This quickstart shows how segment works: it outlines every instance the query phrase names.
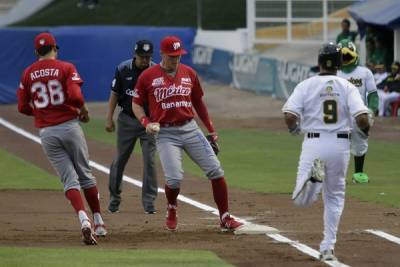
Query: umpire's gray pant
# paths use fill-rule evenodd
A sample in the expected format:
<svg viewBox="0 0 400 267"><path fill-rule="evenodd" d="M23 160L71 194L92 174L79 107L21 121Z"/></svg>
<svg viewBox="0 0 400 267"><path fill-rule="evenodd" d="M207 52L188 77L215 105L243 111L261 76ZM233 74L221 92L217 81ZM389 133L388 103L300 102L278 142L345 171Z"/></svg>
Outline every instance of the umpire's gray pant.
<svg viewBox="0 0 400 267"><path fill-rule="evenodd" d="M156 148L154 136L147 135L144 128L138 120L131 117L121 111L118 116L117 131L117 155L110 167L109 188L111 201L110 202L110 207L114 205L117 209L121 200L122 184L122 180L123 174L126 164L129 159L138 138L140 139L143 161L143 175L142 198L142 203L145 210L155 207L153 203L157 196L157 181L155 163L155 156Z"/></svg>

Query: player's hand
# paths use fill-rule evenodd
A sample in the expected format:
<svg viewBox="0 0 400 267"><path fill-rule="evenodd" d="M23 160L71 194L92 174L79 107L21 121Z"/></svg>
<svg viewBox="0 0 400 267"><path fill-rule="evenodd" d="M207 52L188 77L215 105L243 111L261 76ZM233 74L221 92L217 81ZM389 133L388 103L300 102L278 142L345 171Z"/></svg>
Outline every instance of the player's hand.
<svg viewBox="0 0 400 267"><path fill-rule="evenodd" d="M89 113L88 109L87 109L86 105L83 105L81 109L80 110L79 119L81 122L86 123L90 120Z"/></svg>
<svg viewBox="0 0 400 267"><path fill-rule="evenodd" d="M370 126L366 127L365 129L361 129L358 127L357 126L357 131L356 131L359 136L363 139L368 139L369 135Z"/></svg>
<svg viewBox="0 0 400 267"><path fill-rule="evenodd" d="M106 122L105 126L105 130L108 132L114 132L115 130L115 125L113 119L107 119Z"/></svg>
<svg viewBox="0 0 400 267"><path fill-rule="evenodd" d="M206 137L212 148L215 154L218 155L219 151L220 151L219 148L217 141L218 140L218 136L216 132L212 132L214 133L209 133Z"/></svg>
<svg viewBox="0 0 400 267"><path fill-rule="evenodd" d="M151 134L157 134L160 130L160 124L156 122L152 123L148 123L146 127L146 133Z"/></svg>
<svg viewBox="0 0 400 267"><path fill-rule="evenodd" d="M294 136L298 135L302 132L301 131L300 123L296 122L295 126L294 126L290 128L288 128L290 134Z"/></svg>

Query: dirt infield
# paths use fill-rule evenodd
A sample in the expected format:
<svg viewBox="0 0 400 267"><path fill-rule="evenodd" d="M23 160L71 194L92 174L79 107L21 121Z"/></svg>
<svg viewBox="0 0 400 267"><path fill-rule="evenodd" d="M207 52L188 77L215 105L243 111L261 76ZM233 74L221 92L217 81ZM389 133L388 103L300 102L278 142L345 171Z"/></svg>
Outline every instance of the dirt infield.
<svg viewBox="0 0 400 267"><path fill-rule="evenodd" d="M228 262L236 266L326 266L286 244L278 243L265 236L237 236L219 233L217 217L186 204L179 204L179 230L175 234L163 230L165 199L164 194L159 194L156 204L158 212L154 215L144 215L140 202L140 189L125 183L121 212L117 214L103 213L110 232L106 238L100 240L99 248L116 249L194 249L211 250ZM82 247L80 240L80 233L76 218L61 191L28 191L4 190L0 193L0 246ZM362 230L370 228L380 229L396 235L400 235L400 212L395 209L347 198L341 225L339 230L336 252L341 261L352 266L399 266L400 258L398 245L366 233ZM322 236L322 205L321 201L310 210L296 209L291 202L289 194L265 194L239 190L230 188L230 206L234 214L254 222L278 228L283 235L317 249ZM206 99L217 128L242 127L263 128L276 131L285 130L280 114L281 102L267 97L258 97L253 94L216 86L207 86ZM54 174L39 145L0 126L0 147ZM181 192L185 195L209 205L214 206L209 182L205 179L186 175ZM385 119L377 121L372 133L377 138L387 140L399 140L400 119ZM115 153L114 147L88 140L91 160L109 166ZM1 117L32 133L37 134L31 119L16 113L16 106L0 106ZM108 176L94 170L102 197L101 203L104 210L108 200L107 182ZM141 177L142 161L136 156L128 165L126 174L132 177ZM90 104L91 116L104 117L105 113L105 104ZM163 185L162 171L158 165L159 185Z"/></svg>

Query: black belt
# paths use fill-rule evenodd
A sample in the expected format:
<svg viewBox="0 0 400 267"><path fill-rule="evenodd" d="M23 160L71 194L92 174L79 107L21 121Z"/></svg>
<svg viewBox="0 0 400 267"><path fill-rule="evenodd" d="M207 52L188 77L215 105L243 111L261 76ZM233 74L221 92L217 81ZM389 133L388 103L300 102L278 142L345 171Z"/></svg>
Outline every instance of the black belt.
<svg viewBox="0 0 400 267"><path fill-rule="evenodd" d="M186 120L177 122L165 123L160 123L160 127L175 127L182 126L192 121L192 119L190 119Z"/></svg>
<svg viewBox="0 0 400 267"><path fill-rule="evenodd" d="M337 138L345 139L349 139L351 138L351 134L347 133L338 133L337 136ZM318 138L320 137L320 133L316 133L310 132L308 133L307 134L307 138Z"/></svg>

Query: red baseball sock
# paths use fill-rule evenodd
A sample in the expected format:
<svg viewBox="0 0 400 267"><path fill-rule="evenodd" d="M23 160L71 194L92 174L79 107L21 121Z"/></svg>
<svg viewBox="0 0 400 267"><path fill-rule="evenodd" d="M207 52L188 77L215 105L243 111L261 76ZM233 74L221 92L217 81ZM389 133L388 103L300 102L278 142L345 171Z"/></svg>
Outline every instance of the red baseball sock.
<svg viewBox="0 0 400 267"><path fill-rule="evenodd" d="M100 213L99 192L98 194L98 191L97 186L95 186L90 188L84 189L84 194L92 213Z"/></svg>
<svg viewBox="0 0 400 267"><path fill-rule="evenodd" d="M77 214L78 214L80 210L86 211L85 210L85 209L80 192L79 190L75 189L70 189L65 192L66 197L70 202Z"/></svg>
<svg viewBox="0 0 400 267"><path fill-rule="evenodd" d="M220 217L224 215L229 210L228 207L228 192L226 183L224 177L219 177L221 178L213 179L211 180L213 192L214 200L217 205L219 211Z"/></svg>
<svg viewBox="0 0 400 267"><path fill-rule="evenodd" d="M173 189L165 185L165 192L168 203L168 204L172 205L177 206L177 198L179 194L180 190L180 188L177 188Z"/></svg>

